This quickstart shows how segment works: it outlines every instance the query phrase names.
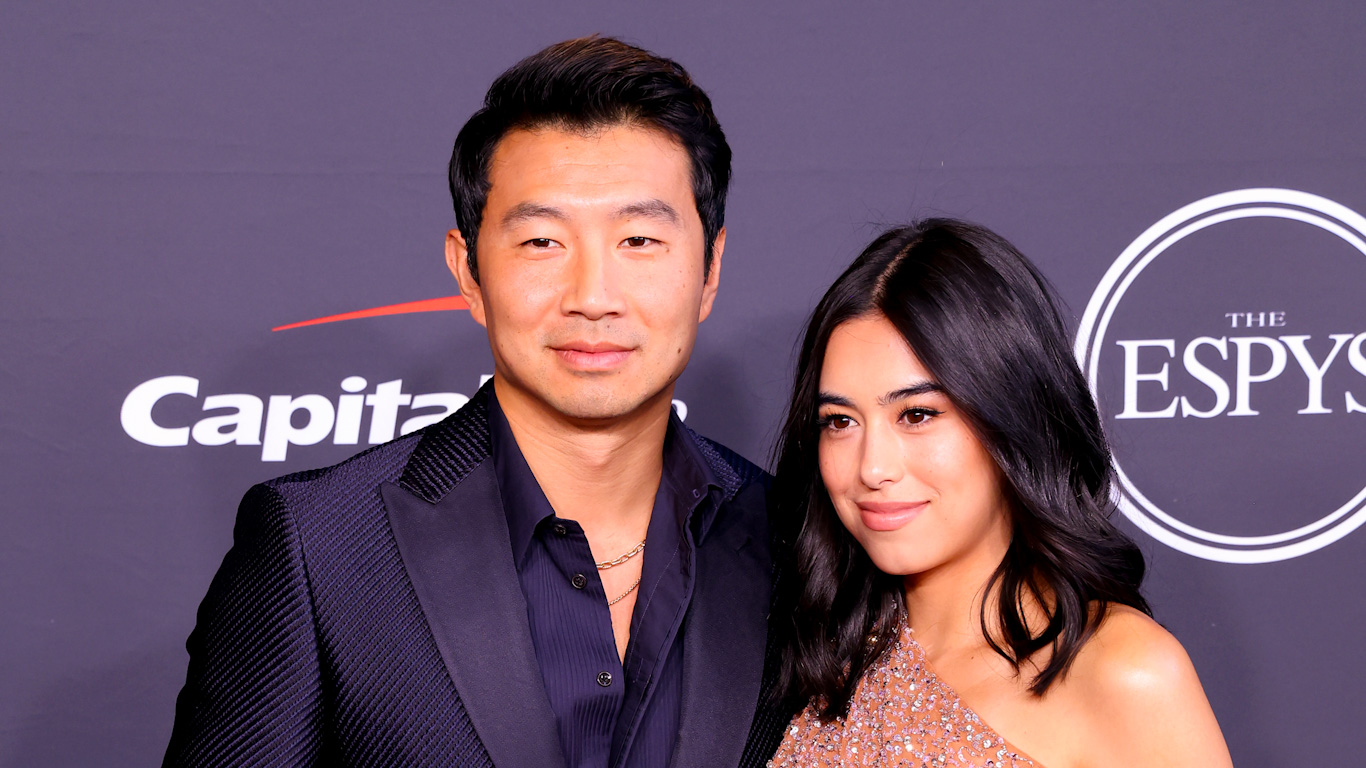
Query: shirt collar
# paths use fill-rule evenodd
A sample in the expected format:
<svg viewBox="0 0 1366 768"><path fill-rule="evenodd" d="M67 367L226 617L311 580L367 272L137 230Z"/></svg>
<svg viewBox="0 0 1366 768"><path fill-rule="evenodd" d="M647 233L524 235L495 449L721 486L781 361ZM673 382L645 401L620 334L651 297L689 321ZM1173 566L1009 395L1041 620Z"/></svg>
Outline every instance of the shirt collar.
<svg viewBox="0 0 1366 768"><path fill-rule="evenodd" d="M691 431L686 428L675 412L671 410L664 448L664 466L662 482L667 482L671 484L679 504L689 516L688 522L693 531L695 541L700 544L704 539L714 520L724 487L703 455Z"/></svg>

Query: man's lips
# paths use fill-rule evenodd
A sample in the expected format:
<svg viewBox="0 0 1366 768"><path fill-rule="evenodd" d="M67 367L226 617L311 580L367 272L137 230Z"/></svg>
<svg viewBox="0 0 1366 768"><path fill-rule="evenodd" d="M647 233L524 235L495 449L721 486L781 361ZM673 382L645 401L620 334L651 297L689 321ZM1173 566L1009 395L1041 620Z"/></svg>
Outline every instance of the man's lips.
<svg viewBox="0 0 1366 768"><path fill-rule="evenodd" d="M569 367L580 370L609 370L618 366L634 351L630 348L608 342L568 342L568 343L552 345L551 348Z"/></svg>
<svg viewBox="0 0 1366 768"><path fill-rule="evenodd" d="M869 501L857 503L863 525L870 530L881 532L894 531L906 525L921 513L928 505L928 501L914 502L875 502Z"/></svg>

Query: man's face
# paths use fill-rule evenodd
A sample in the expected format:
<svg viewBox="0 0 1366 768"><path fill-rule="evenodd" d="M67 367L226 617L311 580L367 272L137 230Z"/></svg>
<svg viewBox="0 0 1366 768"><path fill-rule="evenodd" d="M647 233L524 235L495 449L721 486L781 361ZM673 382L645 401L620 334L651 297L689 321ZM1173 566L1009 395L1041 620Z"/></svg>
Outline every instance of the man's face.
<svg viewBox="0 0 1366 768"><path fill-rule="evenodd" d="M705 236L692 193L689 156L671 136L652 129L619 125L585 134L549 129L511 131L497 146L489 166L490 187L477 242L478 284L468 272L464 241L457 230L447 236L447 259L477 322L487 327L501 399L550 410L576 421L610 421L671 400L674 383L689 359L699 323L709 314L718 284L724 232L716 240L710 275L704 275Z"/></svg>

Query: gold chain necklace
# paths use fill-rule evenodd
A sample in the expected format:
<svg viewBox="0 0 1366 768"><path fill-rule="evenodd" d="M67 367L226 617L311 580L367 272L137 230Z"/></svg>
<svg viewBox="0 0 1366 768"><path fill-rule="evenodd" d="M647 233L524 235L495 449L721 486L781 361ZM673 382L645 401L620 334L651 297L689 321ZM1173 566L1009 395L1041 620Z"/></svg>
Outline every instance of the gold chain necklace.
<svg viewBox="0 0 1366 768"><path fill-rule="evenodd" d="M612 560L601 562L595 562L595 567L599 570L606 570L623 564L642 552L647 540L643 539L636 546L626 553Z"/></svg>
<svg viewBox="0 0 1366 768"><path fill-rule="evenodd" d="M637 578L633 584L623 593L614 599L608 602L609 607L619 602L632 593L640 584L640 578Z"/></svg>
<svg viewBox="0 0 1366 768"><path fill-rule="evenodd" d="M641 553L647 540L643 539L634 548L617 558L603 562L595 562L595 567L600 571L607 570L625 563ZM616 604L631 594L639 586L641 579L638 577L628 589L620 595L608 602L609 607Z"/></svg>

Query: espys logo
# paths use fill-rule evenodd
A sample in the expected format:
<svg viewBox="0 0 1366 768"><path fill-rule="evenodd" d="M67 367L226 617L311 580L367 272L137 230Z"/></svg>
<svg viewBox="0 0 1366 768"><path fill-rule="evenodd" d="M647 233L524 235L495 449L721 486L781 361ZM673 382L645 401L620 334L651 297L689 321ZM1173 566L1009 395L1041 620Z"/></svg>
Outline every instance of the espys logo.
<svg viewBox="0 0 1366 768"><path fill-rule="evenodd" d="M405 393L402 378L383 382L372 387L362 376L348 376L340 382L341 392L334 395L317 394L260 396L247 393L229 393L200 396L201 380L184 374L154 377L134 387L124 399L120 413L121 425L128 436L146 445L160 447L185 447L192 442L205 446L261 446L261 461L285 461L290 446L315 446L331 436L333 445L359 445L366 409L370 410L365 442L374 446L438 422L461 408L470 398L458 392ZM469 309L461 296L451 296L372 308L317 318L272 328L277 332L321 324L391 315ZM161 402L175 398L192 398L206 415L191 423L165 424L154 418L154 410ZM672 402L681 419L687 419L687 405L678 399ZM479 379L480 386L491 376L484 374Z"/></svg>
<svg viewBox="0 0 1366 768"><path fill-rule="evenodd" d="M1296 557L1325 547L1366 523L1366 499L1360 460L1366 453L1366 244L1366 218L1340 204L1312 194L1284 189L1246 189L1210 196L1179 209L1148 229L1119 256L1091 296L1078 332L1075 353L1104 412L1115 414L1107 425L1115 447L1118 507L1135 525L1158 540L1189 555L1226 563L1264 563Z"/></svg>

